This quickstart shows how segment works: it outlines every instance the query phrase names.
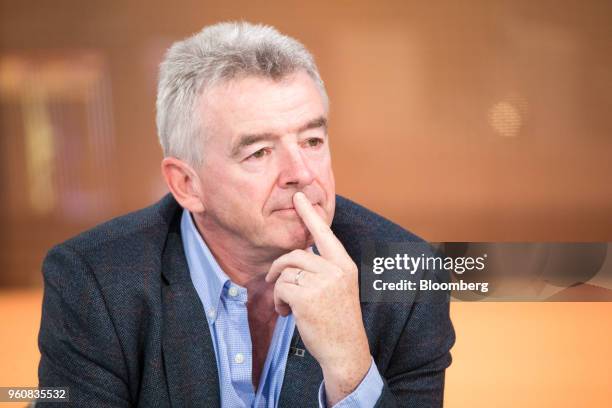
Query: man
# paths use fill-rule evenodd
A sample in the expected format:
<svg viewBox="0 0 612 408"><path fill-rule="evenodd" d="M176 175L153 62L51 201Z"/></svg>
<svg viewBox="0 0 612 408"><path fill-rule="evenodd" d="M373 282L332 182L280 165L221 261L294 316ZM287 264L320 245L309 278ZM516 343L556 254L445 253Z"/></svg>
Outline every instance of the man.
<svg viewBox="0 0 612 408"><path fill-rule="evenodd" d="M164 156L161 171L171 193L154 206L106 223L52 249L44 262L45 293L40 338L40 386L69 387L71 403L81 406L366 406L441 406L445 373L454 337L447 304L359 303L360 241L419 241L415 236L350 201L336 196L327 134L328 102L325 89L311 55L300 43L267 26L222 22L171 46L161 66L157 102L157 125Z"/></svg>

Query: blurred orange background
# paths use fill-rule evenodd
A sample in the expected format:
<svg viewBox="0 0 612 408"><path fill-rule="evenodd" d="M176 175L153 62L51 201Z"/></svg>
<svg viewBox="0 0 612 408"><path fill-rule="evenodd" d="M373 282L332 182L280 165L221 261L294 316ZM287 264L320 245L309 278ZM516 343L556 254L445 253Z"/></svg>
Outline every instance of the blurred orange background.
<svg viewBox="0 0 612 408"><path fill-rule="evenodd" d="M35 386L38 355L36 340L40 316L41 288L40 262L51 246L106 219L148 205L166 193L159 171L161 152L157 142L154 117L157 67L166 48L173 42L223 19L268 23L303 42L315 56L331 99L330 132L338 192L376 211L430 241L612 241L612 52L612 3L608 1L514 1L486 0L421 2L411 1L180 1L61 1L49 2L0 0L0 331L0 386ZM453 365L447 372L447 407L609 407L612 382L612 303L452 303L451 308L457 334Z"/></svg>

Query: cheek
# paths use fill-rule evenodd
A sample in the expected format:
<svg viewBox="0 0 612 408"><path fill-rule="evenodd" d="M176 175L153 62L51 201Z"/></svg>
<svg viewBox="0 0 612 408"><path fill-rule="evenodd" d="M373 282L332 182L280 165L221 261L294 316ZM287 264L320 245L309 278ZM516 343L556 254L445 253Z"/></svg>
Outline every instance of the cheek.
<svg viewBox="0 0 612 408"><path fill-rule="evenodd" d="M247 172L240 168L224 163L211 163L203 173L206 177L202 177L206 199L205 201L219 211L227 213L234 213L233 216L241 218L246 217L250 218L261 212L264 207L273 188L276 179L273 170L258 172Z"/></svg>
<svg viewBox="0 0 612 408"><path fill-rule="evenodd" d="M328 182L328 188L332 190L330 191L335 194L335 179L332 168L330 165L328 171L327 176L329 181Z"/></svg>
<svg viewBox="0 0 612 408"><path fill-rule="evenodd" d="M328 196L327 199L328 201L333 200L333 196L335 193L335 181L333 171L331 166L331 162L328 157L327 159L321 162L317 168L317 177L321 185L325 192Z"/></svg>
<svg viewBox="0 0 612 408"><path fill-rule="evenodd" d="M235 208L246 198L247 193L239 180L233 172L225 166L221 165L215 166L211 164L203 173L202 180L204 195L204 200L210 210L214 209L217 212L234 212Z"/></svg>
<svg viewBox="0 0 612 408"><path fill-rule="evenodd" d="M330 161L326 160L318 163L318 166L314 168L316 175L316 182L320 187L325 198L323 206L316 209L319 215L329 223L332 221L335 208L335 181L333 172Z"/></svg>
<svg viewBox="0 0 612 408"><path fill-rule="evenodd" d="M270 184L264 179L257 177L249 177L247 178L241 177L226 181L229 187L226 193L229 199L233 201L233 208L241 208L241 213L250 219L261 214L270 194Z"/></svg>

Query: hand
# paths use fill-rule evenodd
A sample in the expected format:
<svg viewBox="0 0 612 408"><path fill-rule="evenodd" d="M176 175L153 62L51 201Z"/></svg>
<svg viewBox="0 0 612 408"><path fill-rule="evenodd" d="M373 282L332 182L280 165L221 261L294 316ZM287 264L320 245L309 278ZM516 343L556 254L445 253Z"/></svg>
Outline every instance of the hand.
<svg viewBox="0 0 612 408"><path fill-rule="evenodd" d="M358 269L340 242L326 223L318 214L304 194L299 192L293 196L294 207L311 234L321 256L305 250L295 250L278 258L273 263L266 277L266 281L275 282L274 297L276 311L283 316L293 313L298 328L305 345L308 350L320 364L324 375L326 395L329 405L332 406L354 390L366 375L371 363L370 353L361 313L358 285Z"/></svg>

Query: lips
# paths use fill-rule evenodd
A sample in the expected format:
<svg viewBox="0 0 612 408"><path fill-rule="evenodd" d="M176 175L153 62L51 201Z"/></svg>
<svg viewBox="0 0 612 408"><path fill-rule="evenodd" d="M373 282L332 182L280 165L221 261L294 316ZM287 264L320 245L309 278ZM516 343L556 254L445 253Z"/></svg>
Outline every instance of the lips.
<svg viewBox="0 0 612 408"><path fill-rule="evenodd" d="M293 204L292 196L285 196L284 193L282 198L279 197L278 201L274 200L276 202L270 207L274 209L270 212L283 212L287 213L296 212L295 207ZM310 202L314 207L318 206L321 207L321 205L323 194L315 189L310 189L306 189L302 191Z"/></svg>
<svg viewBox="0 0 612 408"><path fill-rule="evenodd" d="M272 211L284 211L291 210L295 211L295 207L294 206L290 206L292 207L280 208ZM320 203L316 202L318 203L311 203L311 204L313 207L318 206L320 206Z"/></svg>
<svg viewBox="0 0 612 408"><path fill-rule="evenodd" d="M271 214L281 218L289 220L290 219L296 219L300 218L297 212L294 208L283 208L281 209L273 210Z"/></svg>
<svg viewBox="0 0 612 408"><path fill-rule="evenodd" d="M299 215L295 207L287 207L283 208L280 208L272 211L272 214L276 214L279 217L290 219L299 219ZM316 204L312 204L316 211L319 212L318 208L322 208L321 207L319 203L314 203Z"/></svg>

